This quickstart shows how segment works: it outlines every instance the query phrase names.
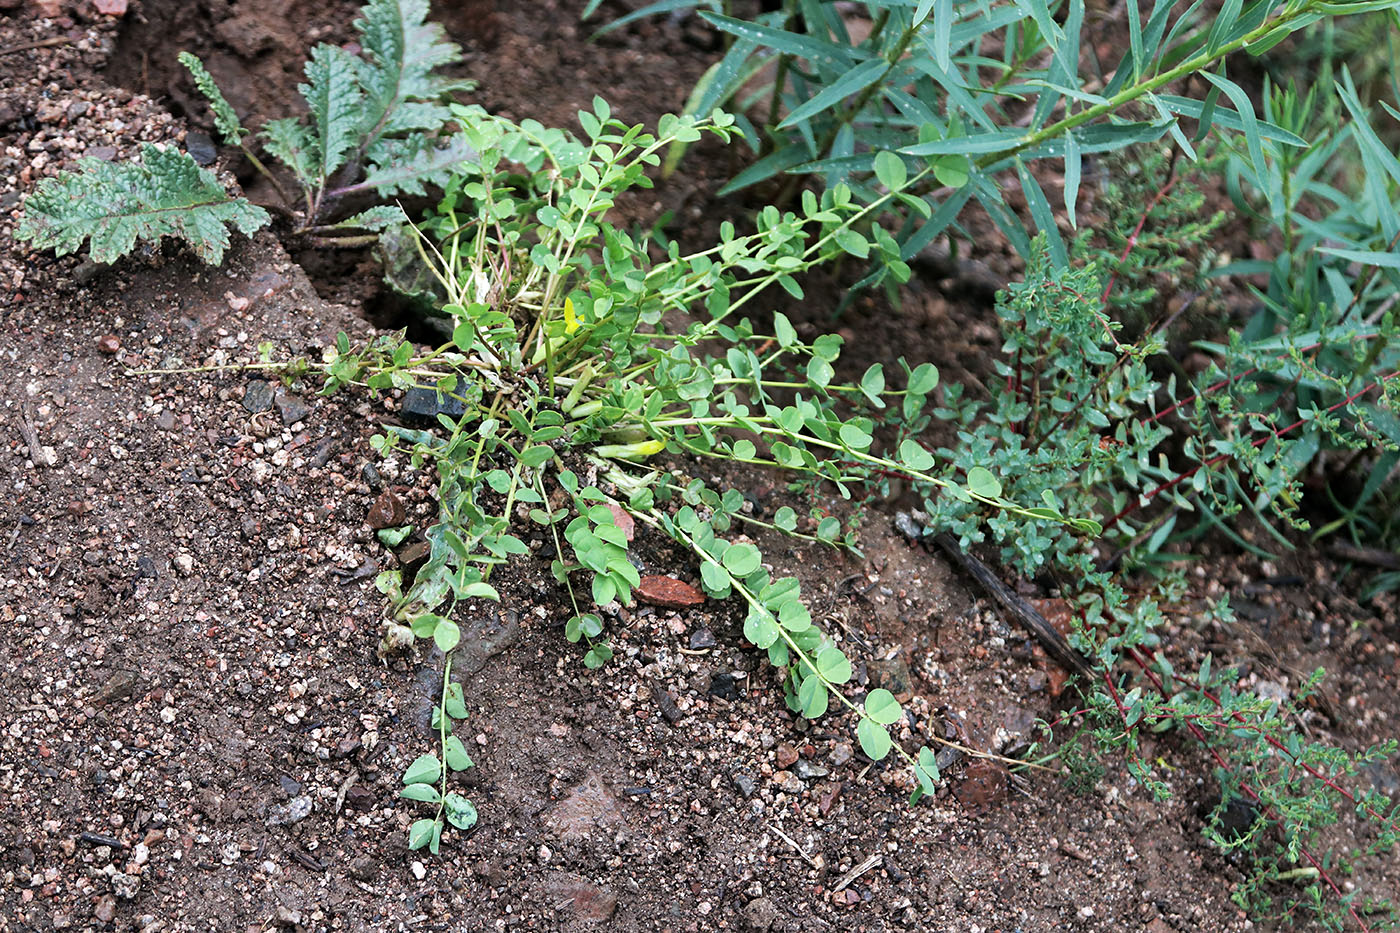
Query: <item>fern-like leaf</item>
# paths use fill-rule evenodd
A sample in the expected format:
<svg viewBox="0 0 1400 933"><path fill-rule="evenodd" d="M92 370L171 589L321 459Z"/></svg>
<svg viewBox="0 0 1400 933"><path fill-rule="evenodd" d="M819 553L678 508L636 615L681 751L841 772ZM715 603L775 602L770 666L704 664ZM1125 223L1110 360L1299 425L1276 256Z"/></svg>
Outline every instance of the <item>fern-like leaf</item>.
<svg viewBox="0 0 1400 933"><path fill-rule="evenodd" d="M452 134L441 141L420 133L401 139L382 139L369 151L370 164L365 179L348 190L374 189L382 198L398 194L423 195L427 186L445 187L453 171L469 160L476 158L477 154L461 134Z"/></svg>
<svg viewBox="0 0 1400 933"><path fill-rule="evenodd" d="M461 48L446 40L442 26L425 22L428 11L428 0L369 0L355 26L361 34L364 57L360 62L359 77L367 98L362 128L371 144L382 136L413 130L437 131L450 115L446 109L434 103L453 90L470 88L473 84L432 75L434 69L460 60Z"/></svg>
<svg viewBox="0 0 1400 933"><path fill-rule="evenodd" d="M391 227L409 223L409 219L401 207L394 205L377 205L343 220L333 225L336 229L365 230L379 232Z"/></svg>
<svg viewBox="0 0 1400 933"><path fill-rule="evenodd" d="M262 135L268 152L290 169L297 180L305 189L315 184L319 168L317 164L319 148L308 127L296 118L283 118L268 121L263 125Z"/></svg>
<svg viewBox="0 0 1400 933"><path fill-rule="evenodd" d="M315 47L305 66L305 73L309 83L298 86L309 107L315 131L315 144L312 158L319 181L324 184L345 162L347 155L360 139L361 115L363 97L357 78L356 59L343 49L325 43Z"/></svg>
<svg viewBox="0 0 1400 933"><path fill-rule="evenodd" d="M79 159L80 172L66 172L40 183L27 200L15 238L32 242L38 248L54 248L59 256L77 251L87 239L92 260L109 264L130 252L137 240L156 241L167 235L185 240L205 263L219 264L230 241L227 224L248 235L268 223L268 213L244 199L230 197L212 173L198 166L187 153L145 144L139 162L111 163L93 158Z"/></svg>
<svg viewBox="0 0 1400 933"><path fill-rule="evenodd" d="M183 51L178 54L178 59L190 72L197 88L209 102L217 130L229 144L240 145L244 136L248 134L231 105L224 96L200 59L191 53Z"/></svg>

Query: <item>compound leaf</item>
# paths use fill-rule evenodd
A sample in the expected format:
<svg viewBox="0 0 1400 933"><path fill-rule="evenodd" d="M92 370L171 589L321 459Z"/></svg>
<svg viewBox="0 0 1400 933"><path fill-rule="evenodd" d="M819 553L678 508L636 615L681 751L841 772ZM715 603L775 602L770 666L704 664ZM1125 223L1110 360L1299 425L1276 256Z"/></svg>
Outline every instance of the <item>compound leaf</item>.
<svg viewBox="0 0 1400 933"><path fill-rule="evenodd" d="M166 235L185 240L205 263L219 264L230 241L227 225L249 235L270 221L266 211L241 198L231 198L213 174L200 166L186 153L145 144L138 162L111 163L92 158L79 159L79 173L65 172L42 182L27 201L15 238L32 242L38 248L54 248L59 256L76 251L88 239L90 256L94 262L110 263L129 253L137 241L157 241Z"/></svg>
<svg viewBox="0 0 1400 933"><path fill-rule="evenodd" d="M363 17L353 23L360 33L364 57L358 61L359 82L366 96L360 127L371 143L381 136L413 130L437 131L450 116L450 110L436 102L452 90L471 88L471 83L433 75L434 69L460 60L461 48L446 40L442 26L426 22L428 0L370 0L362 10Z"/></svg>
<svg viewBox="0 0 1400 933"><path fill-rule="evenodd" d="M224 96L200 59L191 53L183 51L178 54L178 59L190 72L196 86L209 102L216 128L228 143L238 146L248 131L243 127L234 109Z"/></svg>
<svg viewBox="0 0 1400 933"><path fill-rule="evenodd" d="M342 48L321 43L314 48L304 70L309 83L297 87L310 108L316 139L314 162L316 175L323 180L329 179L344 163L349 153L359 140L363 96L357 77L357 60Z"/></svg>

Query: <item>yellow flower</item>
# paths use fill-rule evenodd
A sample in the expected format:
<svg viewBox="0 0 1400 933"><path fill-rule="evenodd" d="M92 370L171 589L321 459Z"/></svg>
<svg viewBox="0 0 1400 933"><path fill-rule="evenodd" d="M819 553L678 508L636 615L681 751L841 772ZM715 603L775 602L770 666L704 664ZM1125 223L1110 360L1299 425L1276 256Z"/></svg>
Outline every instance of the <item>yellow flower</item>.
<svg viewBox="0 0 1400 933"><path fill-rule="evenodd" d="M571 335L578 330L579 325L571 298L566 297L564 305L565 334Z"/></svg>

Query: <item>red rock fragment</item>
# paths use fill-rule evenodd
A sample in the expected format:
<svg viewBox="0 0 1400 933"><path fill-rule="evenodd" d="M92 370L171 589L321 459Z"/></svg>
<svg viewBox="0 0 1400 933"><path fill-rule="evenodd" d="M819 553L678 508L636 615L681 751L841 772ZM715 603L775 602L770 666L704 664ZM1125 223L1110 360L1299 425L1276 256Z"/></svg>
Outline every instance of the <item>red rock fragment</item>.
<svg viewBox="0 0 1400 933"><path fill-rule="evenodd" d="M705 601L704 593L687 584L670 576L653 575L642 578L638 587L635 588L635 594L641 601L665 608L680 609L702 605Z"/></svg>
<svg viewBox="0 0 1400 933"><path fill-rule="evenodd" d="M108 355L114 355L120 351L121 347L121 342L119 337L115 335L109 334L98 338L97 343L99 351Z"/></svg>
<svg viewBox="0 0 1400 933"><path fill-rule="evenodd" d="M94 0L94 6L97 12L106 15L117 16L121 16L126 13L128 5L128 0Z"/></svg>
<svg viewBox="0 0 1400 933"><path fill-rule="evenodd" d="M820 811L823 816L827 816L834 807L840 795L843 788L843 782L832 782L827 787L820 795L818 806Z"/></svg>
<svg viewBox="0 0 1400 933"><path fill-rule="evenodd" d="M376 530L401 526L405 523L406 515L406 509L401 499L392 490L385 490L376 500L368 513L367 522L371 528Z"/></svg>
<svg viewBox="0 0 1400 933"><path fill-rule="evenodd" d="M779 745L776 751L776 761L779 768L785 770L795 764L798 759L799 755L797 751L791 744L785 743Z"/></svg>
<svg viewBox="0 0 1400 933"><path fill-rule="evenodd" d="M609 502L607 506L613 516L615 525L623 532L627 541L631 542L635 535L635 520L627 511L615 503Z"/></svg>

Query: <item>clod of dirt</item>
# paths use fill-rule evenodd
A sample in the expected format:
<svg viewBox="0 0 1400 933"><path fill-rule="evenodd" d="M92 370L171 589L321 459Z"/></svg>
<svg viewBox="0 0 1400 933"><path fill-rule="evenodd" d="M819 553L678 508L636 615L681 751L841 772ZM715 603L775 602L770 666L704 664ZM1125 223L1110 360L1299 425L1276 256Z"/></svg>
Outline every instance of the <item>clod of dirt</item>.
<svg viewBox="0 0 1400 933"><path fill-rule="evenodd" d="M568 795L551 809L544 821L546 829L564 841L582 841L595 836L599 830L610 830L622 827L624 820L621 805L613 793L598 775L590 773L584 780L573 788Z"/></svg>
<svg viewBox="0 0 1400 933"><path fill-rule="evenodd" d="M522 632L518 616L515 612L508 610L498 615L494 613L484 614L461 625L461 641L455 655L454 668L461 674L473 674L482 670L490 658L508 649L520 640Z"/></svg>
<svg viewBox="0 0 1400 933"><path fill-rule="evenodd" d="M385 490L376 500L369 511L367 518L367 522L372 529L379 530L387 528L403 526L406 519L406 510L401 498L391 490Z"/></svg>
<svg viewBox="0 0 1400 933"><path fill-rule="evenodd" d="M743 908L742 917L744 924L744 929L758 933L765 933L771 929L781 916L776 906L770 898L760 897L751 901Z"/></svg>
<svg viewBox="0 0 1400 933"><path fill-rule="evenodd" d="M702 605L705 601L704 594L684 582L668 576L651 575L642 578L635 590L637 598L645 602L665 608L682 609Z"/></svg>
<svg viewBox="0 0 1400 933"><path fill-rule="evenodd" d="M1009 782L1006 770L994 761L978 758L969 764L963 777L953 788L952 793L962 806L974 814L985 813L1007 796Z"/></svg>
<svg viewBox="0 0 1400 933"><path fill-rule="evenodd" d="M577 920L590 923L599 923L609 920L617 908L617 897L607 890L591 883L584 877L570 873L559 872L552 875L546 884L548 902L559 906L567 905Z"/></svg>

